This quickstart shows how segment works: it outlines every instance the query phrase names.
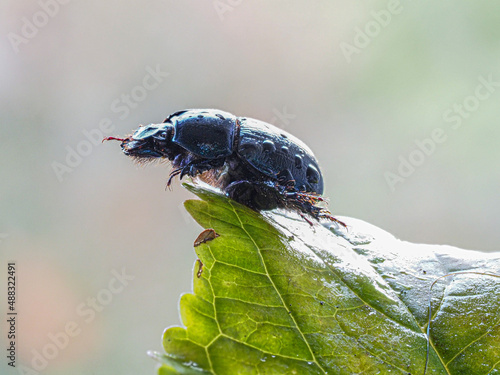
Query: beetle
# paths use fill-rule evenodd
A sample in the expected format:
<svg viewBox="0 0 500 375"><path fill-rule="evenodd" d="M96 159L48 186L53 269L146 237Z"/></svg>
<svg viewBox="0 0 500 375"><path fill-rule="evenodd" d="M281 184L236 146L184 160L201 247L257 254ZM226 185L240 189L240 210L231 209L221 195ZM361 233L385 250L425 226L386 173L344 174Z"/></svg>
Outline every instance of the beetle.
<svg viewBox="0 0 500 375"><path fill-rule="evenodd" d="M173 113L160 124L152 124L140 127L132 134L124 138L108 137L103 140L120 140L123 152L141 162L154 160L159 158L168 159L173 167L167 185L170 186L173 178L177 175L195 177L219 189L232 199L257 211L283 208L297 211L305 218L303 214L309 214L317 220L324 218L346 225L333 217L328 210L318 205L323 201L324 181L318 163L312 151L300 140L287 132L272 125L252 118L238 117L224 111L213 109L189 109Z"/></svg>

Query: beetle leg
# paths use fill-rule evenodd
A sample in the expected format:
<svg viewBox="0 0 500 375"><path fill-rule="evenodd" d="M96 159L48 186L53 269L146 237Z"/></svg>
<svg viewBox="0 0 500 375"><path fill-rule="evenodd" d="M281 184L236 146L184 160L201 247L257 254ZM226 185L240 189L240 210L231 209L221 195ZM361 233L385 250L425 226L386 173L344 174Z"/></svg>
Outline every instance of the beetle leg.
<svg viewBox="0 0 500 375"><path fill-rule="evenodd" d="M188 175L192 177L194 175L193 170L193 166L192 164L190 165L185 166L187 167L182 168L180 175L180 181L186 175Z"/></svg>
<svg viewBox="0 0 500 375"><path fill-rule="evenodd" d="M323 209L319 212L318 217L319 218L325 218L338 224L342 226L347 230L348 229L347 225L343 222L339 220L332 216L330 212L327 210Z"/></svg>
<svg viewBox="0 0 500 375"><path fill-rule="evenodd" d="M296 192L286 192L285 194L288 199L296 200L297 201L303 203L307 203L313 206L319 202L324 202L323 198L318 195L313 193L300 192L294 191Z"/></svg>
<svg viewBox="0 0 500 375"><path fill-rule="evenodd" d="M312 228L314 225L314 223L307 218L304 214L300 213L299 214Z"/></svg>
<svg viewBox="0 0 500 375"><path fill-rule="evenodd" d="M235 181L228 185L225 190L228 197L238 202L248 206L253 209L257 209L251 204L252 200L252 193L254 190L252 183L249 181Z"/></svg>
<svg viewBox="0 0 500 375"><path fill-rule="evenodd" d="M341 225L347 229L347 225L341 221L332 216L332 215L327 209L317 206L318 203L325 201L322 197L315 193L303 192L296 191L294 192L286 192L285 195L288 202L293 206L297 208L304 213L308 213L318 220L323 218L328 220L333 221Z"/></svg>
<svg viewBox="0 0 500 375"><path fill-rule="evenodd" d="M225 189L226 193L230 198L255 210L270 210L284 205L285 201L283 196L275 184L271 183L250 181L246 180L232 182Z"/></svg>
<svg viewBox="0 0 500 375"><path fill-rule="evenodd" d="M214 159L196 160L192 161L183 167L180 175L180 180L186 175L193 177L209 170L214 169L221 167L224 163L225 159L221 158L222 159Z"/></svg>
<svg viewBox="0 0 500 375"><path fill-rule="evenodd" d="M280 185L276 184L276 188L279 192L281 195L286 196L288 188L287 187L287 186Z"/></svg>
<svg viewBox="0 0 500 375"><path fill-rule="evenodd" d="M171 183L173 178L182 172L183 168L177 168L170 173L169 178L167 183L167 187L170 187Z"/></svg>

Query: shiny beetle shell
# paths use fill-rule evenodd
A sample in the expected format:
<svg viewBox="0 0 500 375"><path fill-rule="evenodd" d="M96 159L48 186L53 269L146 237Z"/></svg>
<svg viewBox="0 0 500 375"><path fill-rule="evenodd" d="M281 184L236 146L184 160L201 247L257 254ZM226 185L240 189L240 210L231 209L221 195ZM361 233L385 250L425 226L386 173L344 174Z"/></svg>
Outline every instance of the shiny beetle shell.
<svg viewBox="0 0 500 375"><path fill-rule="evenodd" d="M316 159L312 152L302 141L290 134L270 124L252 119L240 118L240 139L237 150L239 155L256 169L273 179L277 179L281 181L294 181L296 190L323 194L323 179Z"/></svg>
<svg viewBox="0 0 500 375"><path fill-rule="evenodd" d="M166 119L165 123L172 123L174 127L173 142L194 154L204 158L216 158L229 155L235 152L246 162L259 171L272 179L294 181L298 190L323 194L323 179L318 164L311 150L300 140L287 132L267 123L249 118L236 117L230 113L217 110L186 110L175 113Z"/></svg>
<svg viewBox="0 0 500 375"><path fill-rule="evenodd" d="M202 111L204 112L186 110L175 113L166 119L164 123L172 123L174 127L174 135L171 141L196 155L205 158L216 158L226 156L232 154L236 130L237 130L235 119L231 114L220 111Z"/></svg>

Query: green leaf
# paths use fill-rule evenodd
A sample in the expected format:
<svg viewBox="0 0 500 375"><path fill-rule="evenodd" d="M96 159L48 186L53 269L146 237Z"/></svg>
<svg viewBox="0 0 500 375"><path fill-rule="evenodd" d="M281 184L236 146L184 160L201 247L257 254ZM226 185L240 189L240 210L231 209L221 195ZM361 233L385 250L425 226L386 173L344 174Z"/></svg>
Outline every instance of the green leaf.
<svg viewBox="0 0 500 375"><path fill-rule="evenodd" d="M172 327L165 330L163 342L167 355L154 354L163 363L159 374L410 374L424 374L427 346L426 332L431 284L438 278L453 271L459 274L437 280L432 292L432 319L427 374L500 374L500 278L485 274L460 273L464 271L498 273L500 266L500 254L486 254L444 246L413 244L398 240L388 233L359 220L342 218L350 229L331 230L318 224L312 226L296 215L273 213L257 213L225 197L204 189L187 185L188 189L199 196L202 200L188 200L185 207L201 226L214 229L219 236L194 248L203 265L201 275L198 262L194 267L193 294L183 295L180 302L181 317L185 327Z"/></svg>

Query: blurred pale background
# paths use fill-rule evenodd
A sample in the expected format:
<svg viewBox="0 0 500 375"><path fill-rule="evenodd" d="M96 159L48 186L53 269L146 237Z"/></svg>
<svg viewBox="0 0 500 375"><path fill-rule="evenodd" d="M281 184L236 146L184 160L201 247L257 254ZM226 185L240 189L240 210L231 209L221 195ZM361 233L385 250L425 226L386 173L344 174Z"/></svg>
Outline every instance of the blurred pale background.
<svg viewBox="0 0 500 375"><path fill-rule="evenodd" d="M18 262L18 364L31 367L37 352L51 355L40 374L154 374L155 362L146 356L146 350L160 350L162 329L179 322L177 309L180 294L191 290L192 266L195 259L192 242L201 229L185 215L181 202L191 197L177 182L172 193L164 190L169 170L166 165L138 167L122 154L118 143L99 144L99 135L125 135L141 124L162 121L169 113L185 108L212 107L274 123L306 141L322 164L333 213L360 218L387 230L401 238L416 242L446 244L487 251L499 250L499 196L500 4L492 2L437 2L257 1L73 1L55 6L53 1L3 0L0 5L0 103L1 129L0 242L2 290L6 290L6 260ZM79 331L55 353L51 352L51 336L63 332L68 322L75 322ZM412 172L407 167L392 188L386 179L388 171L396 176L403 160L418 164ZM123 269L132 279L117 292L114 273ZM439 132L441 143L425 143L428 155L420 151L417 144ZM97 305L91 317L87 299L98 298L107 305ZM1 359L1 373L15 373ZM0 341L6 342L5 323ZM156 80L147 76L157 69ZM85 154L68 158L70 152ZM111 124L99 130L108 118ZM7 306L2 296L2 312Z"/></svg>

